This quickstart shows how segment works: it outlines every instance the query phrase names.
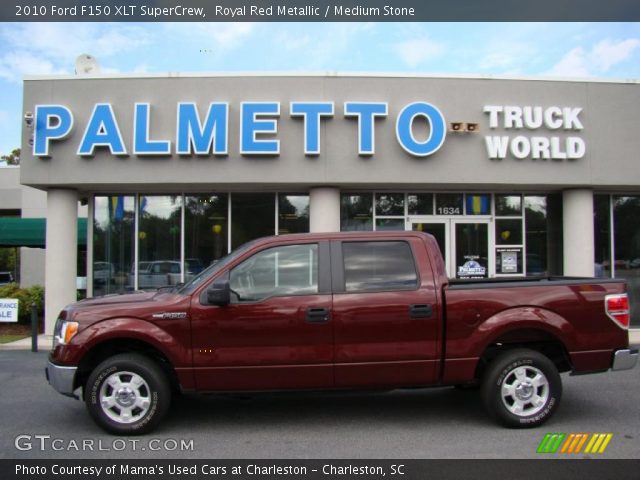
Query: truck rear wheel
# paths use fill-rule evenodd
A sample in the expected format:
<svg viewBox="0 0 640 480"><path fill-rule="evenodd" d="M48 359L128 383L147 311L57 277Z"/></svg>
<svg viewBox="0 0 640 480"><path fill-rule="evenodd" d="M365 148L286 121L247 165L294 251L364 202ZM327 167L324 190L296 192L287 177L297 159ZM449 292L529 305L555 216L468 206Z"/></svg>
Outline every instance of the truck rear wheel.
<svg viewBox="0 0 640 480"><path fill-rule="evenodd" d="M542 424L552 416L560 402L562 391L562 382L557 369L551 360L537 351L526 349L515 349L503 353L493 360L487 369L483 379L482 388L482 396L486 409L499 421L508 427L525 428L534 427Z"/></svg>
<svg viewBox="0 0 640 480"><path fill-rule="evenodd" d="M170 403L171 392L165 374L156 363L142 355L125 353L108 358L96 367L89 376L85 389L85 402L92 419L102 428L111 433L122 435L134 435L146 433L154 429L166 414Z"/></svg>

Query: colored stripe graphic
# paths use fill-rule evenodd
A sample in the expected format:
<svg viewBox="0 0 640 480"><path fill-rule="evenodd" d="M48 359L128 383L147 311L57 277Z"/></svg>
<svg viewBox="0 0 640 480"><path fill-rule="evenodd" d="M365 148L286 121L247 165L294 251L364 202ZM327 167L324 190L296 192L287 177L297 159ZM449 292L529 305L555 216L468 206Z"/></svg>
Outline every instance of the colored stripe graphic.
<svg viewBox="0 0 640 480"><path fill-rule="evenodd" d="M580 453L583 446L589 436L589 433L571 433L567 438L560 451L560 453L564 453L575 454Z"/></svg>
<svg viewBox="0 0 640 480"><path fill-rule="evenodd" d="M547 433L537 449L537 453L556 453L556 452L560 446L562 441L565 437L567 433Z"/></svg>
<svg viewBox="0 0 640 480"><path fill-rule="evenodd" d="M536 453L551 454L557 453L566 454L578 454L582 452L585 444L584 453L599 454L603 454L613 437L613 433L572 433L568 434L564 433L546 433L537 449Z"/></svg>
<svg viewBox="0 0 640 480"><path fill-rule="evenodd" d="M611 433L597 433L592 436L586 448L584 453L604 453L607 447L613 436Z"/></svg>

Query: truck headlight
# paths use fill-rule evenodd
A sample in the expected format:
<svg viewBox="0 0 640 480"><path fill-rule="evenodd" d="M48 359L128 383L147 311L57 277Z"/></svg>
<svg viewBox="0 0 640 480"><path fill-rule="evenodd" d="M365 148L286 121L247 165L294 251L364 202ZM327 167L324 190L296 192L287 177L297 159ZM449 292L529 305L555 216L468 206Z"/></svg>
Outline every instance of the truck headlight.
<svg viewBox="0 0 640 480"><path fill-rule="evenodd" d="M54 333L53 347L55 348L58 345L64 345L68 344L73 337L77 334L79 325L78 322L58 319L55 326Z"/></svg>

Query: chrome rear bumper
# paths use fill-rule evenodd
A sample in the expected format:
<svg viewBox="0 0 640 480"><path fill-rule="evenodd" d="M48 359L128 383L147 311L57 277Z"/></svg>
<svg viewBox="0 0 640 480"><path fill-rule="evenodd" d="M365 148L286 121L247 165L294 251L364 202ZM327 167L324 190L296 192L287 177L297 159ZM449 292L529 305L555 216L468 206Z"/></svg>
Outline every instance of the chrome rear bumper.
<svg viewBox="0 0 640 480"><path fill-rule="evenodd" d="M615 351L614 356L612 369L613 371L633 369L636 364L638 360L638 349L624 349Z"/></svg>

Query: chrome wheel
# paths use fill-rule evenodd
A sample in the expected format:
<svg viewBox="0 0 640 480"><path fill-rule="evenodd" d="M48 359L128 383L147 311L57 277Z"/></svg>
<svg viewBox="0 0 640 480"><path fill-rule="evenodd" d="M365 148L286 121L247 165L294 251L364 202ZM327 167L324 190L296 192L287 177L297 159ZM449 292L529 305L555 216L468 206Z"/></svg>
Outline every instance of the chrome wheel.
<svg viewBox="0 0 640 480"><path fill-rule="evenodd" d="M151 392L148 383L139 375L129 371L120 371L114 373L107 377L100 388L99 401L103 412L113 421L122 424L129 424L137 421L144 417L150 409L151 403Z"/></svg>
<svg viewBox="0 0 640 480"><path fill-rule="evenodd" d="M544 373L539 369L533 366L518 366L505 375L501 385L501 398L504 405L508 411L515 415L522 417L534 415L541 411L545 406L549 398L550 391L549 382Z"/></svg>

